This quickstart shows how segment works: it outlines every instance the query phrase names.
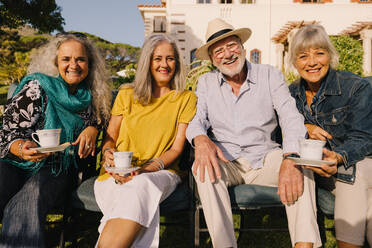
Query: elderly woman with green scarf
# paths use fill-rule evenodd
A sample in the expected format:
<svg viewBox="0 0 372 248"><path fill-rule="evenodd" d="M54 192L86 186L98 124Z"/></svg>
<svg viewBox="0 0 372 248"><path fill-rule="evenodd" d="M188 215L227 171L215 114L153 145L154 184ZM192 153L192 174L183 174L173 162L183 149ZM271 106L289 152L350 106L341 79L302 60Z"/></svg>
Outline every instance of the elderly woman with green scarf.
<svg viewBox="0 0 372 248"><path fill-rule="evenodd" d="M97 126L105 124L109 117L111 94L104 62L95 46L81 33L64 33L53 38L34 55L28 69L29 75L23 78L5 107L3 122L3 128L0 132L0 212L3 216L0 240L0 247L44 247L44 226L47 212L56 205L71 188L75 179L79 160L95 153L95 143L98 132ZM60 143L72 143L64 151L43 153L34 148L38 146L31 138L32 133L42 129L61 129Z"/></svg>

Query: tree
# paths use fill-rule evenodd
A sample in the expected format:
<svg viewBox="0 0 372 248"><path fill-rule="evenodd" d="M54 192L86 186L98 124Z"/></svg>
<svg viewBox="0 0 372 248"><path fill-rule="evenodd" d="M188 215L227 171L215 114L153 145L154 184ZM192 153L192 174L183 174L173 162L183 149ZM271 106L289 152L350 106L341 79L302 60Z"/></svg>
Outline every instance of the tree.
<svg viewBox="0 0 372 248"><path fill-rule="evenodd" d="M108 67L112 75L116 75L116 71L117 72L124 69L131 64L136 64L139 54L140 48L131 46L131 45L119 43L112 43L94 35L86 33L83 34L87 35L91 40L93 40L102 53L105 58Z"/></svg>
<svg viewBox="0 0 372 248"><path fill-rule="evenodd" d="M0 85L7 85L13 82L18 82L25 75L27 67L29 63L29 56L32 49L37 48L46 43L51 36L47 34L39 34L25 35L15 29L4 29L0 29ZM101 38L87 33L85 33L97 46L104 57L108 68L113 76L117 76L116 73L121 70L131 68L136 68L136 63L139 52L139 48L126 44L116 43L112 43ZM134 73L127 78L119 79L122 80L116 84L127 82L134 79Z"/></svg>
<svg viewBox="0 0 372 248"><path fill-rule="evenodd" d="M362 44L358 41L349 36L342 35L340 36L329 36L332 42L338 52L340 57L339 60L339 66L336 68L339 70L348 71L352 72L361 76L363 75L363 51Z"/></svg>
<svg viewBox="0 0 372 248"><path fill-rule="evenodd" d="M55 4L55 0L0 0L0 28L6 27L11 28L16 28L23 25L28 24L37 29L43 32L49 33L55 30L63 31L63 24L65 24L64 19L61 14L61 8Z"/></svg>
<svg viewBox="0 0 372 248"><path fill-rule="evenodd" d="M27 67L29 63L29 57L31 50L45 44L48 39L48 37L44 35L20 36L17 30L4 30L0 30L0 85L7 85L13 82L19 82L26 73Z"/></svg>

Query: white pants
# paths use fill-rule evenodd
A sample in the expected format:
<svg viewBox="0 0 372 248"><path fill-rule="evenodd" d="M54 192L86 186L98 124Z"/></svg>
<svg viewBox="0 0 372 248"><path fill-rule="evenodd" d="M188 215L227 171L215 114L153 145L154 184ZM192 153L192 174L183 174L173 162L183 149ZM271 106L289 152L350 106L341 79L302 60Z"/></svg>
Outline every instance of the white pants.
<svg viewBox="0 0 372 248"><path fill-rule="evenodd" d="M177 174L164 170L156 172L148 173L144 173L134 177L131 181L121 185L115 183L112 177L103 181L95 181L94 189L96 200L103 214L99 228L99 232L101 233L107 221L115 218L119 218L131 220L140 224L144 228L135 241L132 247L139 248L154 248L159 246L159 225L160 219L159 204L170 195L181 181Z"/></svg>
<svg viewBox="0 0 372 248"><path fill-rule="evenodd" d="M370 245L372 245L372 159L366 158L356 164L356 179L353 185L352 185L338 181L336 181L335 200L335 222L336 236L337 240L343 241L355 245L362 246L366 236Z"/></svg>
<svg viewBox="0 0 372 248"><path fill-rule="evenodd" d="M255 170L251 168L249 162L245 159L241 158L231 162L226 163L219 161L221 169L221 178L214 183L210 182L207 170L205 172L205 180L203 184L199 179L200 172L195 177L206 222L213 244L215 248L237 247L234 231L232 213L229 195L227 187L232 185L245 184L253 184L269 186L277 186L279 172L282 160L282 150L278 149L267 154L265 158L263 168ZM293 246L298 242L310 242L314 244L314 248L322 245L318 228L316 215L315 188L312 170L303 170L304 176L304 191L302 196L293 204L286 207L288 224L291 240Z"/></svg>

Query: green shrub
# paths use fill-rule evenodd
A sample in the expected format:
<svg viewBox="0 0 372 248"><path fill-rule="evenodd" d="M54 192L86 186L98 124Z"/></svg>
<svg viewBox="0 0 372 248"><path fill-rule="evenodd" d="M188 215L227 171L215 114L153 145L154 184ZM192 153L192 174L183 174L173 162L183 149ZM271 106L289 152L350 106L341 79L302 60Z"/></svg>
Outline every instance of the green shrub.
<svg viewBox="0 0 372 248"><path fill-rule="evenodd" d="M300 78L299 74L298 74L294 72L290 71L285 73L284 72L285 81L289 84L290 84Z"/></svg>
<svg viewBox="0 0 372 248"><path fill-rule="evenodd" d="M339 65L336 69L340 70L352 72L361 76L363 76L363 49L362 44L358 41L349 36L343 35L339 36L329 36L332 42L338 52L340 57L339 60Z"/></svg>
<svg viewBox="0 0 372 248"><path fill-rule="evenodd" d="M130 83L134 81L134 74L133 76L127 77L119 77L121 76L112 77L112 80L113 86L116 90L117 89L123 84L128 83Z"/></svg>

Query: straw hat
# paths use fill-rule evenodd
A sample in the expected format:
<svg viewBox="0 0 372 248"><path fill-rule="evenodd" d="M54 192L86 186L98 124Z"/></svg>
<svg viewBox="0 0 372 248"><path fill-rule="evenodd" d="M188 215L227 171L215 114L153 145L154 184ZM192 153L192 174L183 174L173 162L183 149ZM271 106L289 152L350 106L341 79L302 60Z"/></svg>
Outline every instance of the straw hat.
<svg viewBox="0 0 372 248"><path fill-rule="evenodd" d="M219 18L209 21L206 34L206 44L197 49L195 54L197 58L204 60L209 60L208 48L213 44L220 40L230 36L237 35L241 40L242 44L247 41L251 34L251 30L248 28L244 28L234 29L234 27L223 20Z"/></svg>

